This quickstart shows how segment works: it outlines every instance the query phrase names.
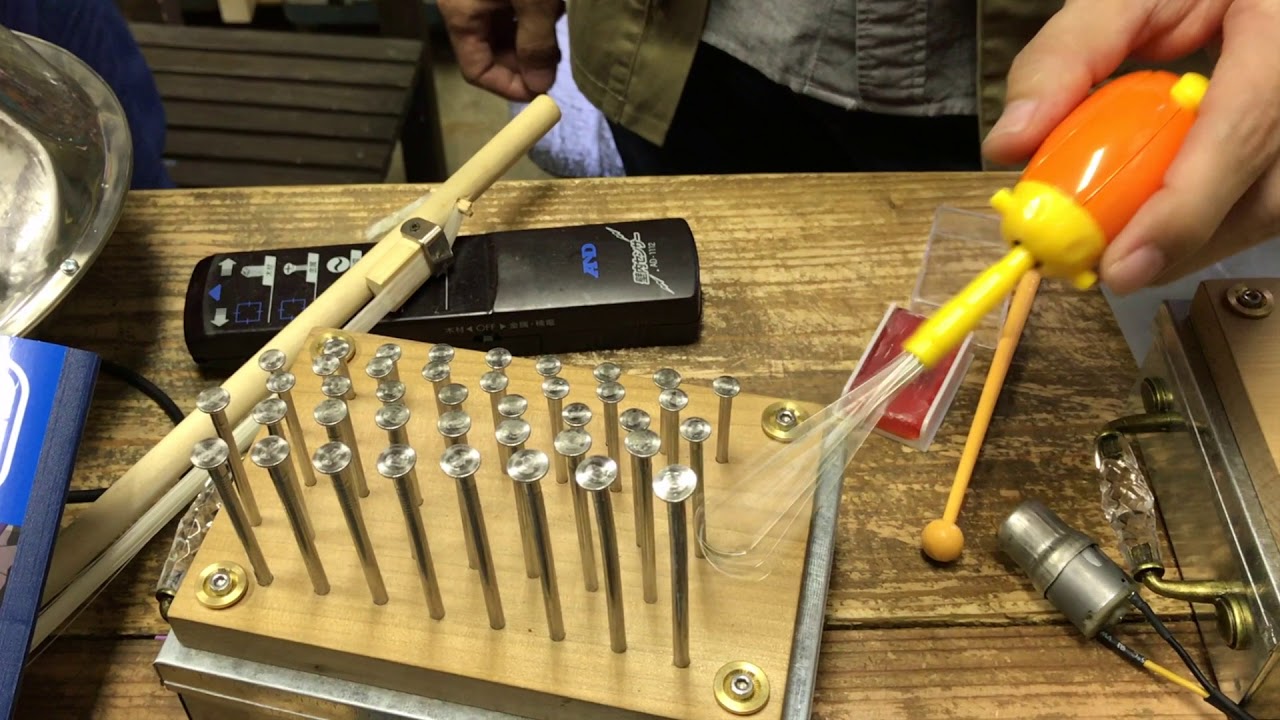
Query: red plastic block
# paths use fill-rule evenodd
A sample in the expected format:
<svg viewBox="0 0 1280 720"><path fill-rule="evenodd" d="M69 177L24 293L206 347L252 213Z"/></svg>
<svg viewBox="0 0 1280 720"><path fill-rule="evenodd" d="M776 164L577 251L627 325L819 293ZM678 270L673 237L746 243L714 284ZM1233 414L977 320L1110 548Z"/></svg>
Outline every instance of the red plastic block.
<svg viewBox="0 0 1280 720"><path fill-rule="evenodd" d="M891 401L876 428L882 432L909 443L920 440L926 424L930 420L942 394L949 388L952 370L960 352L958 348L941 362L925 372L903 390ZM926 318L895 305L889 311L846 391L871 377L902 352L902 344Z"/></svg>

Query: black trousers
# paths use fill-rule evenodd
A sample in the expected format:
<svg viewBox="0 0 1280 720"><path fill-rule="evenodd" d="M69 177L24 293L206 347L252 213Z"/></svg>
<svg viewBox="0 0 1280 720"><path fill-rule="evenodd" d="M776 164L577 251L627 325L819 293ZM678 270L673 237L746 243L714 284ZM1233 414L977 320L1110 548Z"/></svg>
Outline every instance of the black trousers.
<svg viewBox="0 0 1280 720"><path fill-rule="evenodd" d="M660 147L611 122L614 139L628 175L897 171L961 171L982 169L976 116L906 117L845 110L793 92L720 50L704 43L699 47L664 145Z"/></svg>

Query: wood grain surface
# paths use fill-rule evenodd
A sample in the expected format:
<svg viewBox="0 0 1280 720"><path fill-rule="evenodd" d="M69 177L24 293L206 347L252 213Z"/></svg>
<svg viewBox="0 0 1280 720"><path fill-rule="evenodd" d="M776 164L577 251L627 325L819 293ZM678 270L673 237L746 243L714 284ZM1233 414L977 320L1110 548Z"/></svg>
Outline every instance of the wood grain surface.
<svg viewBox="0 0 1280 720"><path fill-rule="evenodd" d="M967 536L966 554L951 567L927 563L919 549L919 530L941 512L986 370L985 355L976 360L931 449L924 454L873 436L849 467L827 612L828 631L816 710L821 717L991 717L1001 708L1018 717L1213 716L1201 703L1084 643L996 547L995 529L1021 499L1037 497L1115 556L1114 542L1098 508L1091 439L1101 424L1127 411L1128 394L1137 374L1126 346L1101 294L1044 282L995 412L960 520ZM889 303L910 298L935 212L941 206L983 210L988 196L1010 177L974 174L669 178L501 183L480 200L466 232L664 217L687 218L699 244L706 301L703 340L695 346L567 355L564 361L589 365L609 358L627 367L672 365L694 386L725 372L740 377L745 391L825 404L837 396ZM190 272L198 259L218 251L355 242L367 224L420 195L422 187L377 186L144 192L132 195L115 237L66 303L44 324L40 338L93 350L154 380L187 409L213 377L202 377L184 350L181 313ZM123 717L137 713L123 697L179 714L146 668L157 645L148 639L166 630L151 593L170 539L168 529L112 582L30 671L23 717L38 717L58 697L84 699L86 716ZM79 461L76 487L108 485L167 431L168 422L152 403L115 380L101 381ZM1172 622L1190 618L1187 605L1160 601L1157 606ZM1151 635L1138 634L1135 646L1169 662ZM1181 622L1180 637L1199 647L1193 624ZM97 669L69 680L66 662Z"/></svg>

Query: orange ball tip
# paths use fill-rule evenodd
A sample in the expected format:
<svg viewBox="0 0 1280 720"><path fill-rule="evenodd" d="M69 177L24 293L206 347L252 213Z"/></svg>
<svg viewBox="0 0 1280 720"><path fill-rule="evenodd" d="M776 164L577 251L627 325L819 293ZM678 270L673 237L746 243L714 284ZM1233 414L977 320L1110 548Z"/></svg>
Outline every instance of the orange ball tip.
<svg viewBox="0 0 1280 720"><path fill-rule="evenodd" d="M929 523L922 532L922 545L924 553L934 561L946 563L953 562L959 558L962 552L964 544L964 534L957 524L942 519L938 519Z"/></svg>

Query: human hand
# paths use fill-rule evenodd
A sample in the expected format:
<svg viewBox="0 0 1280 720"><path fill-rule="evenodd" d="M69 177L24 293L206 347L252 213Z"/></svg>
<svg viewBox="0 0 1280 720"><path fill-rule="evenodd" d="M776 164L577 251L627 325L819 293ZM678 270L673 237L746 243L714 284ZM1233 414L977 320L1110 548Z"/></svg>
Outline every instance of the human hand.
<svg viewBox="0 0 1280 720"><path fill-rule="evenodd" d="M560 56L554 25L564 10L564 0L438 0L437 4L443 18L463 76L470 83L513 101L526 102L549 90L554 80Z"/></svg>
<svg viewBox="0 0 1280 720"><path fill-rule="evenodd" d="M1171 282L1280 233L1280 55L1274 50L1280 34L1280 0L1068 0L1016 58L1009 74L1006 110L984 142L983 153L997 162L1012 164L1028 159L1053 128L1085 98L1092 87L1112 74L1127 59L1166 63L1208 46L1217 50L1216 67L1194 125L1165 176L1163 188L1152 196L1107 248L1100 262L1100 280L1116 293L1126 294L1145 287Z"/></svg>

